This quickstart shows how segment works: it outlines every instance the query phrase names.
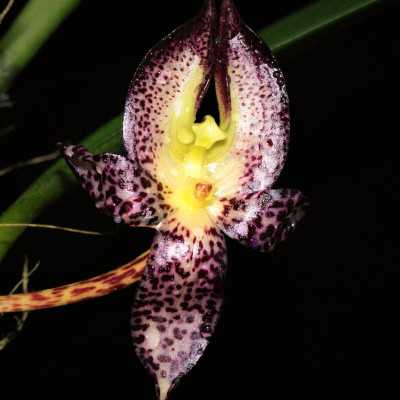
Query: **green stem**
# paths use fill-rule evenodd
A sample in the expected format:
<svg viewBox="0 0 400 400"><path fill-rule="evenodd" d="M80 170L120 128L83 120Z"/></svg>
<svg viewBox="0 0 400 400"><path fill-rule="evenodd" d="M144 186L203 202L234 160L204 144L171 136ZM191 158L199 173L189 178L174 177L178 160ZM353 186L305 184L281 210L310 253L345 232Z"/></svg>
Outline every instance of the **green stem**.
<svg viewBox="0 0 400 400"><path fill-rule="evenodd" d="M24 68L59 25L75 8L79 4L81 0L30 0L17 17L10 28L0 42L0 93L5 92L19 72Z"/></svg>
<svg viewBox="0 0 400 400"><path fill-rule="evenodd" d="M324 31L328 28L350 16L354 15L373 5L381 2L381 0L321 0L275 23L271 26L262 30L260 34L268 43L273 52L289 53L294 45L305 41L311 34ZM75 183L75 179L65 166L62 159L50 168L23 193L0 217L0 223L28 223L35 219L44 209L50 205ZM122 116L120 115L89 136L83 143L93 152L100 152L104 151L117 152L121 149L119 132L122 124ZM2 228L0 235L0 262L8 250L25 228Z"/></svg>

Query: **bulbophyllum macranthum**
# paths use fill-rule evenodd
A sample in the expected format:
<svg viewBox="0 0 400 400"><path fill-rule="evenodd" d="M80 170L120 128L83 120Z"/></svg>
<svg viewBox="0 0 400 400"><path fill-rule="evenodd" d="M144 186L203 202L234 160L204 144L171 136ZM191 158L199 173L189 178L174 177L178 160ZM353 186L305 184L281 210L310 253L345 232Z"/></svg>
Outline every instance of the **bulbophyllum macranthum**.
<svg viewBox="0 0 400 400"><path fill-rule="evenodd" d="M136 226L155 226L157 232L149 253L109 274L76 284L49 290L45 293L20 295L19 299L29 299L37 308L60 305L56 300L70 291L63 304L76 301L119 289L138 279L142 267L146 264L136 291L131 318L132 338L137 355L155 380L159 399L164 400L179 381L196 363L204 351L215 329L223 304L223 282L227 266L227 251L223 234L259 251L270 251L291 232L302 217L308 204L301 192L295 189L271 189L282 169L287 155L289 136L289 111L285 81L275 59L262 39L243 23L231 0L223 0L218 20L213 0L206 0L199 14L167 36L151 49L139 66L129 88L125 109L123 136L126 156L107 154L93 155L83 146L59 145L60 150L82 186L94 200L97 208L112 216L115 222ZM196 113L212 78L214 78L219 109L219 126L209 114L196 124ZM8 296L2 299L2 310L9 311L22 310L16 297Z"/></svg>

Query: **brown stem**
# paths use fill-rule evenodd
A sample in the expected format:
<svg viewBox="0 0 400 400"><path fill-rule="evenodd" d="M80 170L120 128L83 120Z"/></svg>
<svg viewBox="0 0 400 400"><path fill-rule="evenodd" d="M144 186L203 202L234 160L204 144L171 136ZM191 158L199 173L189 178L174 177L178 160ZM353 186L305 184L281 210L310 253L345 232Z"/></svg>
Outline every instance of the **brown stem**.
<svg viewBox="0 0 400 400"><path fill-rule="evenodd" d="M11 295L0 296L0 313L7 312L20 312L61 306L103 296L110 293L127 287L140 279L143 270L146 264L149 250L134 260L111 271L93 278L63 286L29 293L23 293Z"/></svg>
<svg viewBox="0 0 400 400"><path fill-rule="evenodd" d="M45 224L41 224L19 223L0 223L0 228L5 227L26 227L39 228L50 229L68 231L68 232L84 234L89 235L109 235L115 232L102 232L90 231L72 228L58 226Z"/></svg>
<svg viewBox="0 0 400 400"><path fill-rule="evenodd" d="M8 4L6 6L2 12L1 11L0 18L0 25L1 23L11 8L14 2L14 0L9 0Z"/></svg>

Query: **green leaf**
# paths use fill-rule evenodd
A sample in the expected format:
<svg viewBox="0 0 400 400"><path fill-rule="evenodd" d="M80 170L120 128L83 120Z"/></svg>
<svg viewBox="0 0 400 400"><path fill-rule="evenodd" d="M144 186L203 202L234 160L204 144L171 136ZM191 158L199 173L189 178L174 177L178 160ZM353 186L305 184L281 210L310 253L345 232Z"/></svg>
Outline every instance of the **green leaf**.
<svg viewBox="0 0 400 400"><path fill-rule="evenodd" d="M64 19L74 10L81 0L30 0L17 17L10 28L0 42L0 94L7 89L18 74L29 62Z"/></svg>
<svg viewBox="0 0 400 400"><path fill-rule="evenodd" d="M321 33L336 24L360 14L373 6L385 2L382 0L320 0L280 20L265 28L261 29L258 33L269 45L274 52L283 52L300 42L318 33Z"/></svg>

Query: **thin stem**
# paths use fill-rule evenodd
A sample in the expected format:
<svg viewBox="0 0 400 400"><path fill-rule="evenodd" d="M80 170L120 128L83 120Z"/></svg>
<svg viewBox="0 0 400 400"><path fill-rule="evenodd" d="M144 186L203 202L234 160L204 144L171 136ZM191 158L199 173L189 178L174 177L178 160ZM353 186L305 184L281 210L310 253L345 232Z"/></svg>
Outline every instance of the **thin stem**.
<svg viewBox="0 0 400 400"><path fill-rule="evenodd" d="M24 68L60 24L75 8L82 0L30 0L14 21L11 27L3 37L0 43L0 93L6 90L20 71Z"/></svg>
<svg viewBox="0 0 400 400"><path fill-rule="evenodd" d="M3 11L1 12L0 17L0 25L1 23L11 8L14 2L14 0L9 0L9 1Z"/></svg>
<svg viewBox="0 0 400 400"><path fill-rule="evenodd" d="M9 295L11 295L15 293L22 284L23 286L23 292L27 294L27 288L28 278L38 269L40 265L40 261L38 261L34 267L29 271L28 268L28 264L29 260L25 255L25 259L23 268L23 272L21 280L17 283L9 293Z"/></svg>
<svg viewBox="0 0 400 400"><path fill-rule="evenodd" d="M19 223L4 223L0 224L0 228L5 227L29 227L38 228L51 229L67 231L69 232L90 235L106 235L114 233L112 232L100 232L84 230L71 228L52 225L44 224Z"/></svg>
<svg viewBox="0 0 400 400"><path fill-rule="evenodd" d="M31 159L25 161L21 161L7 167L1 170L0 171L0 177L1 177L17 169L28 166L34 165L45 162L53 160L61 156L58 151L55 151L51 153L46 155L35 157Z"/></svg>
<svg viewBox="0 0 400 400"><path fill-rule="evenodd" d="M22 329L26 321L30 311L24 311L22 316L14 316L16 323L15 327L4 336L0 341L0 351L2 351L16 336ZM39 261L32 270L29 271L29 259L25 256L23 268L22 276L21 280L17 283L11 291L10 294L11 296L22 284L23 294L21 295L27 295L28 290L28 286L29 276L39 267L40 263ZM0 319L5 315L0 313Z"/></svg>

